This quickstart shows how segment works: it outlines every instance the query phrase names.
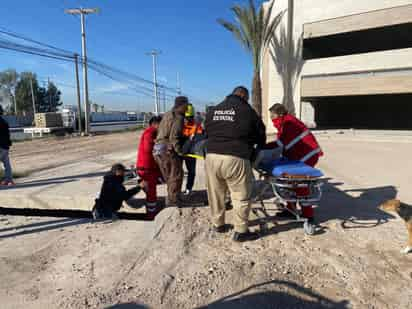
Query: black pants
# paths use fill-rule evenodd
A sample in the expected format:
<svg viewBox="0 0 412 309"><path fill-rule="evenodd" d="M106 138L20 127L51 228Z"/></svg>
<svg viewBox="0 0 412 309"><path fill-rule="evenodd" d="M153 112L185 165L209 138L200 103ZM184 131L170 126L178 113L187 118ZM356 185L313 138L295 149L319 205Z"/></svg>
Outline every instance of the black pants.
<svg viewBox="0 0 412 309"><path fill-rule="evenodd" d="M186 157L184 159L186 168L188 172L188 174L186 186L186 190L192 191L194 185L196 173L196 158Z"/></svg>
<svg viewBox="0 0 412 309"><path fill-rule="evenodd" d="M93 208L96 208L100 215L101 216L105 218L111 218L113 214L117 213L120 209L122 207L122 203L114 205L105 203L103 202L98 198L99 199L95 199L95 204Z"/></svg>

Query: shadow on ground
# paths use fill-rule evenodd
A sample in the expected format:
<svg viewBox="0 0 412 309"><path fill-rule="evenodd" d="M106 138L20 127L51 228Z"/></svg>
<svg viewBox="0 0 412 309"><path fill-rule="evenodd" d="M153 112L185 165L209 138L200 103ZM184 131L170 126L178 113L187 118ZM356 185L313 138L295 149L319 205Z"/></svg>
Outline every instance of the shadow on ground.
<svg viewBox="0 0 412 309"><path fill-rule="evenodd" d="M104 309L150 309L147 306L136 303L125 303L123 304L119 304L107 307Z"/></svg>
<svg viewBox="0 0 412 309"><path fill-rule="evenodd" d="M71 219L67 218L69 219L53 220L47 221L29 224L18 226L0 229L0 240L3 239L16 237L26 235L48 231L52 230L61 229L68 227L80 225L89 223L92 221L89 219Z"/></svg>
<svg viewBox="0 0 412 309"><path fill-rule="evenodd" d="M353 190L342 190L338 188L343 183L333 182L330 178L325 180L323 188L323 196L319 208L315 209L316 221L320 224L328 222L332 220L340 220L341 226L345 229L373 228L377 226L388 222L388 220L395 217L384 212L378 208L380 204L389 199L395 198L397 194L397 188L391 185L378 187L364 188ZM265 226L268 222L272 222L276 225L270 229L266 229L264 235L269 235L301 227L303 225L292 221L280 224L282 219L275 216L277 207L272 203L274 196L273 194L265 194L265 207L255 205L254 212L262 218L251 221L251 226ZM357 193L357 196L352 196L351 193ZM324 232L324 229L319 229L320 233Z"/></svg>
<svg viewBox="0 0 412 309"><path fill-rule="evenodd" d="M37 217L46 217L67 218L92 219L92 215L91 211L75 210L53 209L33 209L25 208L27 209L14 208L10 208L0 207L0 215L20 216ZM148 221L145 213L137 213L117 212L119 219L127 220Z"/></svg>
<svg viewBox="0 0 412 309"><path fill-rule="evenodd" d="M396 198L397 194L397 188L391 185L378 187L364 188L353 190L339 190L340 183L333 182L328 178L324 187L324 195L322 199L321 204L317 212L317 218L320 223L326 222L335 219L339 219L343 228L347 229L368 228L372 228L385 223L395 217L379 209L380 204L387 200ZM359 195L355 197L349 193L358 193Z"/></svg>
<svg viewBox="0 0 412 309"><path fill-rule="evenodd" d="M292 282L286 281L273 280L264 283L251 286L249 288L225 297L198 309L242 309L257 308L261 309L268 308L280 308L284 309L291 308L303 308L324 309L328 308L339 309L343 309L350 308L349 301L345 300L337 302ZM289 291L278 291L264 290L269 288L269 285L274 285L279 289L286 289Z"/></svg>
<svg viewBox="0 0 412 309"><path fill-rule="evenodd" d="M4 186L0 186L0 190L10 190L24 188L38 187L43 186L50 185L59 184L77 181L80 179L101 177L107 173L108 172L97 172L93 173L88 173L61 177L42 179L24 182L19 182L14 186L10 187Z"/></svg>

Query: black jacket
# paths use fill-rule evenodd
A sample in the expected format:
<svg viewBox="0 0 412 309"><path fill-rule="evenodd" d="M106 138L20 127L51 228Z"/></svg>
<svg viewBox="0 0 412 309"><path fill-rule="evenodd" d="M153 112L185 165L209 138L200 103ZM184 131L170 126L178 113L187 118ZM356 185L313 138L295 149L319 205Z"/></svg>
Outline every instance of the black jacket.
<svg viewBox="0 0 412 309"><path fill-rule="evenodd" d="M8 150L12 144L10 136L10 132L8 123L0 115L0 148Z"/></svg>
<svg viewBox="0 0 412 309"><path fill-rule="evenodd" d="M123 178L116 176L110 172L104 178L103 184L101 190L100 195L98 199L96 199L96 206L100 212L101 210L105 216L110 216L114 212L118 211L121 207L123 202L128 200L140 191L140 188L137 187L129 190L127 190L123 184Z"/></svg>
<svg viewBox="0 0 412 309"><path fill-rule="evenodd" d="M266 130L261 118L257 114L253 108L245 101L239 97L234 95L229 95L223 102L216 106L209 109L206 118L205 128L208 139L207 144L207 153L221 154L234 156L250 160L254 151L255 146L262 148L266 142Z"/></svg>

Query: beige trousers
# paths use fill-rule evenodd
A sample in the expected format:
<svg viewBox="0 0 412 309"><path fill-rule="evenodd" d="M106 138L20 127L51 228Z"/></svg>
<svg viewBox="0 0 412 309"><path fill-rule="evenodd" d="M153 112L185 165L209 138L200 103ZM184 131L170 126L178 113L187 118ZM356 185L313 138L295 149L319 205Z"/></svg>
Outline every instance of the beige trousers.
<svg viewBox="0 0 412 309"><path fill-rule="evenodd" d="M234 220L235 232L242 233L248 231L248 222L251 205L250 201L253 185L253 174L250 161L236 157L227 155L211 154L207 154L205 164L208 195L209 204L211 208L212 222L216 227L221 226L225 224L225 196L229 190L234 210Z"/></svg>

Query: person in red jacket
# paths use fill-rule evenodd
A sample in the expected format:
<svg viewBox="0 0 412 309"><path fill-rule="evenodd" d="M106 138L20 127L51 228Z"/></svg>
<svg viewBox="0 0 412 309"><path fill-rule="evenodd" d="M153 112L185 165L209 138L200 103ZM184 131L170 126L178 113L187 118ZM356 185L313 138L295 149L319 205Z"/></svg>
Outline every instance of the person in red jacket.
<svg viewBox="0 0 412 309"><path fill-rule="evenodd" d="M269 110L271 114L272 121L277 130L277 138L276 142L268 144L269 148L281 147L283 156L290 160L299 161L303 162L313 168L318 162L323 153L315 137L306 126L304 123L288 112L284 105L280 104L274 104ZM312 205L302 205L303 217L307 218L313 222L314 212ZM306 188L301 188L295 193L302 195L309 194ZM285 217L290 215L290 212L284 211L277 215ZM288 209L293 209L297 206L293 204L288 204Z"/></svg>
<svg viewBox="0 0 412 309"><path fill-rule="evenodd" d="M157 130L161 121L161 116L155 116L150 119L148 128L143 133L140 139L138 150L136 166L137 172L140 178L146 182L146 205L147 215L149 219L154 219L159 212L160 208L157 202L157 186L161 177L161 173L159 168L153 157L153 149L157 135Z"/></svg>
<svg viewBox="0 0 412 309"><path fill-rule="evenodd" d="M291 160L300 161L312 167L313 167L317 164L320 157L324 155L315 137L306 126L305 124L294 116L288 113L288 112L284 105L280 104L274 104L270 109L271 116L273 124L277 130L277 141L271 144L272 148L277 147L281 147L283 150L283 156Z"/></svg>

